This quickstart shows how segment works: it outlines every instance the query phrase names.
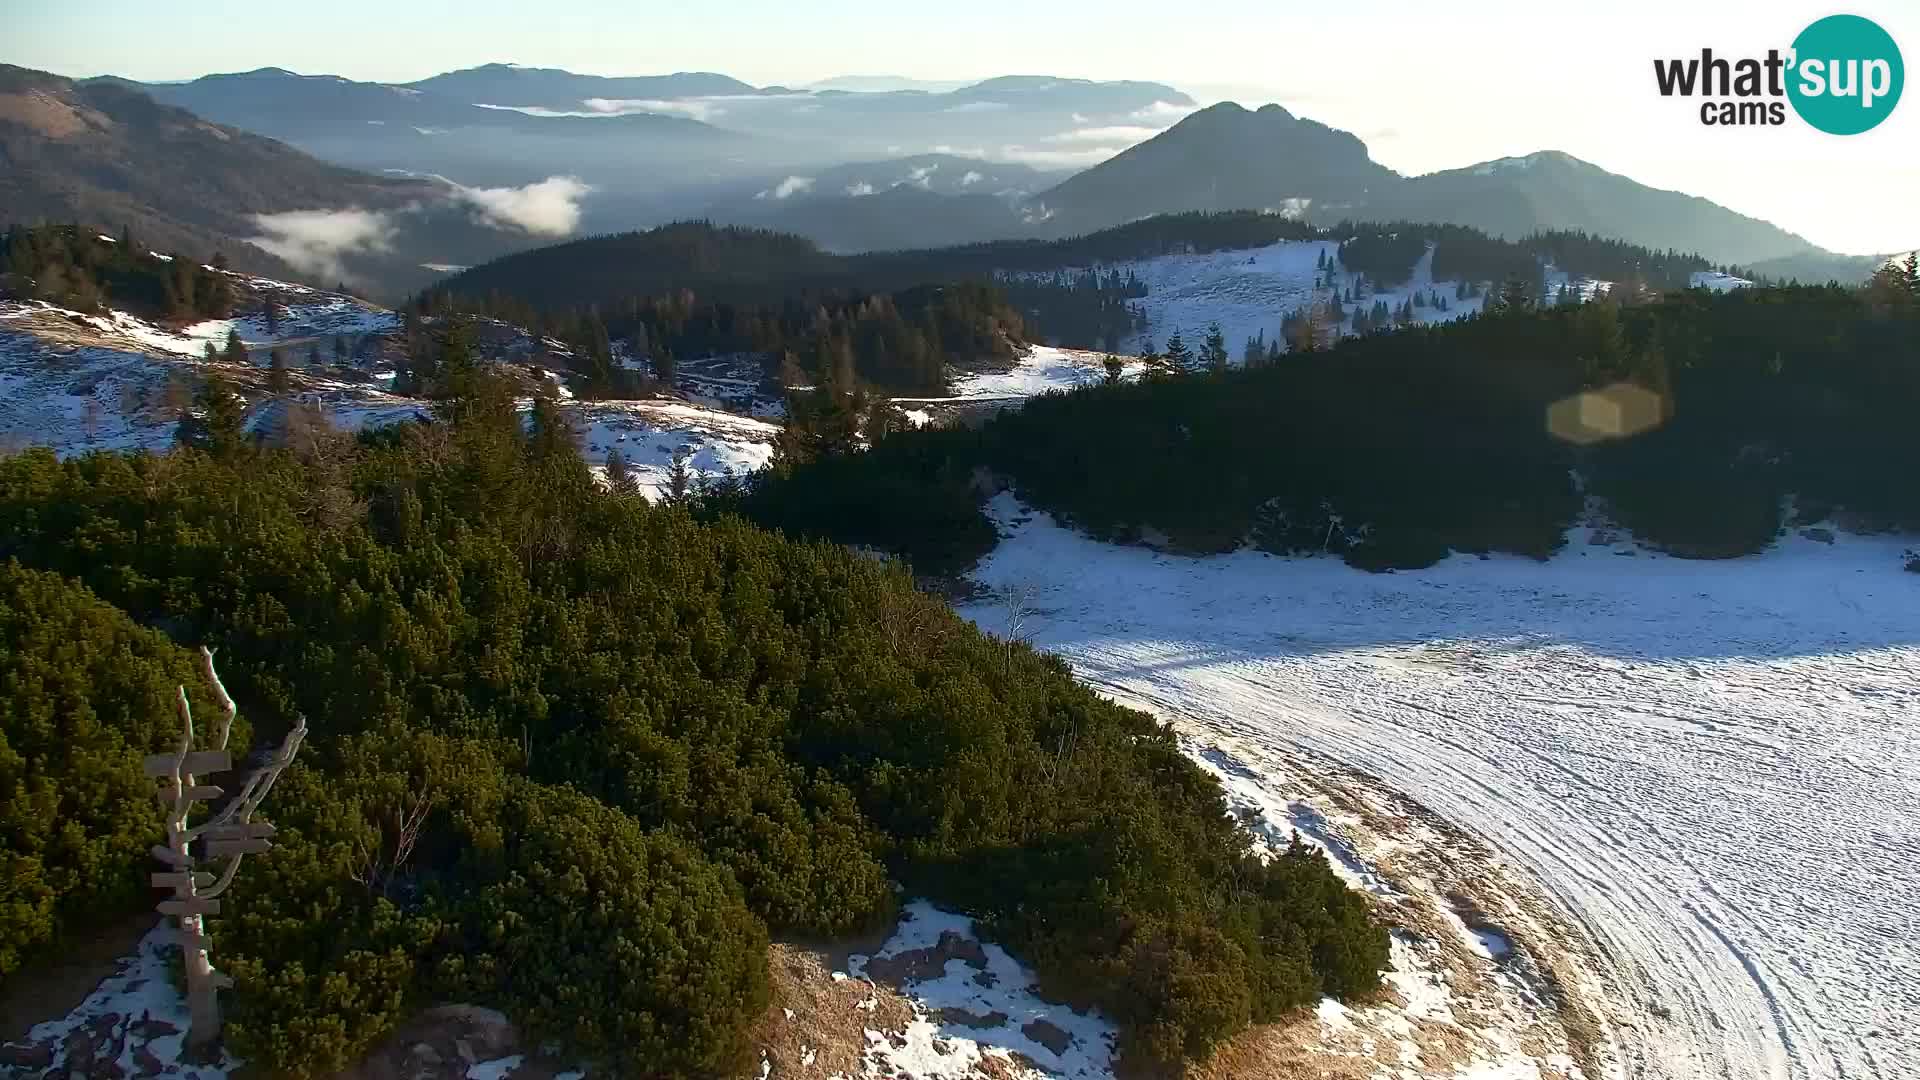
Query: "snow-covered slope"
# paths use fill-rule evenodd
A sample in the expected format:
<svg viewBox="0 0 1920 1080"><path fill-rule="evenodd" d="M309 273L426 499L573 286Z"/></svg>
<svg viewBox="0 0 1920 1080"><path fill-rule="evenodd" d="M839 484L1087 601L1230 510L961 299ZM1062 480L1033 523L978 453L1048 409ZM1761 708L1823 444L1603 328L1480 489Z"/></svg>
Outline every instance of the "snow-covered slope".
<svg viewBox="0 0 1920 1080"><path fill-rule="evenodd" d="M1247 339L1258 337L1267 342L1281 340L1281 320L1288 314L1333 297L1333 289L1316 286L1321 259L1334 259L1339 245L1333 241L1285 241L1264 247L1199 254L1176 254L1123 262L1101 264L1101 268L1137 275L1149 293L1133 303L1148 317L1145 339L1129 343L1137 349L1163 346L1175 331L1192 347L1197 345L1212 324L1220 327L1234 363L1240 363ZM1455 299L1457 281L1433 279L1431 250L1416 263L1409 281L1393 289L1363 290L1361 305L1369 307L1378 299L1394 310L1415 294L1443 296L1450 308L1417 307L1414 316L1422 323L1449 321L1480 310L1482 299ZM1337 269L1331 276L1342 297L1356 284L1356 274ZM1353 305L1349 305L1345 328L1351 331Z"/></svg>
<svg viewBox="0 0 1920 1080"><path fill-rule="evenodd" d="M1619 1076L1680 1079L1892 1080L1920 1074L1920 936L1912 899L1920 876L1920 582L1900 571L1899 540L1841 536L1831 545L1795 535L1759 557L1698 563L1583 542L1547 562L1456 557L1426 571L1369 576L1329 559L1278 559L1251 552L1196 560L1095 543L1001 497L994 508L1011 534L976 573L984 584L1030 586L1037 645L1063 654L1090 683L1166 714L1203 742L1228 741L1276 761L1331 760L1371 775L1484 838L1502 865L1535 882L1574 925L1566 985L1587 988ZM1005 624L1000 607L988 603L969 610L989 630Z"/></svg>
<svg viewBox="0 0 1920 1080"><path fill-rule="evenodd" d="M248 428L261 431L281 413L277 405L296 402L319 406L335 428L355 431L429 416L428 402L393 394L394 363L403 353L398 315L355 299L282 282L234 275L248 296L272 295L281 307L271 328L260 312L171 329L117 310L90 316L37 302L0 301L0 449L47 445L63 456L95 450L162 450L176 442L179 415L210 370L224 374L253 405ZM694 479L744 474L769 464L777 425L680 400L586 402L574 400L547 365L565 359L563 344L536 339L508 323L484 322L477 325L482 348L524 368L529 381L544 379L556 386L562 411L580 430L583 456L598 470L614 448L635 468L644 494L663 491L674 454L683 454ZM288 356L292 391L277 400L266 392L266 367L275 348ZM205 360L206 347L221 348L236 333L248 350L247 364ZM334 363L336 343L348 352L345 364ZM764 410L748 386L744 403ZM321 355L320 367L305 366L314 349Z"/></svg>
<svg viewBox="0 0 1920 1080"><path fill-rule="evenodd" d="M666 491L675 456L684 456L689 473L696 478L739 476L764 468L772 462L774 440L780 430L777 424L674 401L604 401L571 403L568 407L582 434L582 452L591 466L603 476L609 455L616 451L633 470L644 493L656 498Z"/></svg>

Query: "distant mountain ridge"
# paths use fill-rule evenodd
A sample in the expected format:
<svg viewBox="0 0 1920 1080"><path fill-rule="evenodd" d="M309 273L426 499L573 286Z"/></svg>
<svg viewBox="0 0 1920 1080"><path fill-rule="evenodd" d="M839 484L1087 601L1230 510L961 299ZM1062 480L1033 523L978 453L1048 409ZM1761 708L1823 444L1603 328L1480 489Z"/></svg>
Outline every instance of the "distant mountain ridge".
<svg viewBox="0 0 1920 1080"><path fill-rule="evenodd" d="M523 67L511 64L496 63L444 73L403 85L416 90L467 103L570 109L589 99L670 101L698 97L761 93L760 89L730 76L708 72L681 72L663 75L611 77L578 74L561 69Z"/></svg>
<svg viewBox="0 0 1920 1080"><path fill-rule="evenodd" d="M92 81L119 83L212 120L283 139L351 134L362 138L415 140L449 130L472 128L509 129L525 133L556 132L579 126L583 118L533 116L512 108L485 108L482 104L531 105L538 102L491 102L484 96L469 100L424 86L434 80L416 84L365 83L332 75L303 75L276 67L209 75L184 83L144 84L110 77ZM597 132L644 130L683 137L720 136L720 131L689 117L635 112L616 117L586 118L591 123L617 125L592 129ZM450 73L454 87L465 85L457 79L467 73Z"/></svg>
<svg viewBox="0 0 1920 1080"><path fill-rule="evenodd" d="M1576 229L1605 234L1649 247L1699 251L1721 262L1739 264L1819 252L1808 240L1764 221L1737 213L1701 197L1650 187L1562 152L1544 151L1411 178L1373 203L1375 219L1429 220L1474 226L1495 235L1512 237L1543 229Z"/></svg>

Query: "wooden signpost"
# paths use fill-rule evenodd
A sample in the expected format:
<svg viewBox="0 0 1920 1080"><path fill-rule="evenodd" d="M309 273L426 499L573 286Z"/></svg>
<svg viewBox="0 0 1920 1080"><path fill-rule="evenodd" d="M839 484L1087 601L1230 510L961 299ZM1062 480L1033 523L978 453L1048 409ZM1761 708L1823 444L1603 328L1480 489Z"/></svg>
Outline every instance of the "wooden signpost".
<svg viewBox="0 0 1920 1080"><path fill-rule="evenodd" d="M195 774L231 771L232 763L226 745L237 710L214 669L212 651L202 647L203 669L223 711L212 750L194 750L193 720L183 685L176 701L184 728L178 750L144 759L145 774L159 781L157 797L166 815L166 844L152 847L152 855L169 869L150 875L153 886L173 889L173 896L157 905L159 913L179 919L190 1014L189 1045L203 1048L218 1038L221 1026L217 992L233 982L211 966L204 919L221 911L219 897L231 884L244 856L271 850L272 824L251 820L282 771L291 763L307 731L304 717L288 735L270 761L249 773L240 792L202 824L190 827L187 821L195 805L215 801L225 794L223 787L196 783ZM199 861L226 861L220 875L195 870Z"/></svg>

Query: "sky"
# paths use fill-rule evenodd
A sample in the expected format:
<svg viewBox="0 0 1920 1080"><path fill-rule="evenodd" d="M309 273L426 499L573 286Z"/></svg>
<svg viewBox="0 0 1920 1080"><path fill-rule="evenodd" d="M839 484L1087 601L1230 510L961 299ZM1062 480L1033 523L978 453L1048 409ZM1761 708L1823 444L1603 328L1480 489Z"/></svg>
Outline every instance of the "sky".
<svg viewBox="0 0 1920 1080"><path fill-rule="evenodd" d="M1595 3L1234 0L1046 0L971 0L964 5L834 0L709 0L699 3L616 0L458 0L362 0L159 3L152 0L0 0L0 61L77 76L111 73L154 81L270 66L394 83L495 60L610 75L709 69L754 83L796 85L848 74L955 80L1014 74L1159 81L1203 101L1273 102L1361 136L1379 162L1410 175L1544 149L1562 150L1653 186L1685 191L1780 225L1834 251L1872 254L1920 246L1920 90L1867 135L1829 137L1793 120L1783 127L1716 129L1700 125L1695 104L1660 97L1653 86L1652 60L1698 54L1702 46L1736 58L1786 48L1807 23L1842 10L1876 20L1904 48L1908 64L1920 63L1920 5L1908 0L1871 0L1840 8L1783 0L1719 3L1635 0Z"/></svg>

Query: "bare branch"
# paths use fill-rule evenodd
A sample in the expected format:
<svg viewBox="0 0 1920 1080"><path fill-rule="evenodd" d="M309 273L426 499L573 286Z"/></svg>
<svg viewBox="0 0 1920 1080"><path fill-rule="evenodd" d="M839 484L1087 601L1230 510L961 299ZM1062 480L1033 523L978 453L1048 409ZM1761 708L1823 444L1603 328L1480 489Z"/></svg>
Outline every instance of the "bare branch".
<svg viewBox="0 0 1920 1080"><path fill-rule="evenodd" d="M214 666L214 650L203 645L201 649L204 673L214 690L217 700L223 711L223 717L218 728L214 749L221 750L226 749L232 725L237 715L237 707L226 690Z"/></svg>

